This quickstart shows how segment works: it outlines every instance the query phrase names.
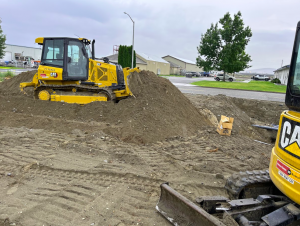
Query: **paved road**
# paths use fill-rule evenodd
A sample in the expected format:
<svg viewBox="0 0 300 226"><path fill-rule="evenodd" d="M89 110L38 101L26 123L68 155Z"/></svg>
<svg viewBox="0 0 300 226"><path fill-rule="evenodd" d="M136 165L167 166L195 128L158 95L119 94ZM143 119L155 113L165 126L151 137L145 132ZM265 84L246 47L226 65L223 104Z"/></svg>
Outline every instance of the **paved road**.
<svg viewBox="0 0 300 226"><path fill-rule="evenodd" d="M168 77L169 79L181 92L186 93L196 94L211 95L215 95L222 94L227 96L240 98L261 100L274 101L284 102L285 100L285 94L281 93L277 93L261 92L253 91L235 90L229 89L209 88L192 85L189 84L196 81L207 80L211 81L215 80L211 77L207 78L207 77L194 78L176 77Z"/></svg>

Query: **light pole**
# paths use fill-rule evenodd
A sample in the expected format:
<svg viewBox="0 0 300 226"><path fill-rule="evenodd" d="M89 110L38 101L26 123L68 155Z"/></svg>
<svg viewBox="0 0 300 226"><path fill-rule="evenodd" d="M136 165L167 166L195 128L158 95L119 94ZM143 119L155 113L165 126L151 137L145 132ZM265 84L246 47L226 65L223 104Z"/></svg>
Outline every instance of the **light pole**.
<svg viewBox="0 0 300 226"><path fill-rule="evenodd" d="M132 59L131 68L133 68L133 64L134 54L134 22L131 17L128 13L124 12L124 14L127 14L132 21L133 23L133 33L132 48Z"/></svg>

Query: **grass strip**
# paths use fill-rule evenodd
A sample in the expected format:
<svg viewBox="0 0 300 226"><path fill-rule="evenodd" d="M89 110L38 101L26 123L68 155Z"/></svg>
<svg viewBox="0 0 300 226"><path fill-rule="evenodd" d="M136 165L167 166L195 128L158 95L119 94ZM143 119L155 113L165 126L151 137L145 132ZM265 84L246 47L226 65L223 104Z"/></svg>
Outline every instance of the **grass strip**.
<svg viewBox="0 0 300 226"><path fill-rule="evenodd" d="M9 69L7 70L14 69L22 69L24 68L16 67L10 67L0 66L0 69Z"/></svg>
<svg viewBox="0 0 300 226"><path fill-rule="evenodd" d="M15 74L11 71L7 71L5 72L0 72L0 82L4 81L3 80L11 78L15 76Z"/></svg>
<svg viewBox="0 0 300 226"><path fill-rule="evenodd" d="M250 81L249 83L237 82L233 82L213 81L199 81L191 83L191 84L203 87L221 88L232 89L248 90L253 91L272 92L285 93L286 91L286 86L284 85L276 85L273 83L265 81Z"/></svg>

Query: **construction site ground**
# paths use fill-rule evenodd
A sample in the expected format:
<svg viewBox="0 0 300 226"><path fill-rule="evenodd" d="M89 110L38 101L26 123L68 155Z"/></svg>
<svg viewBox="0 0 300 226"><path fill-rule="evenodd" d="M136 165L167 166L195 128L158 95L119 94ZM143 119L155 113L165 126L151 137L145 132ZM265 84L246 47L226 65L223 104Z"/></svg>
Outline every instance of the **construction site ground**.
<svg viewBox="0 0 300 226"><path fill-rule="evenodd" d="M253 127L252 124L270 125L278 124L280 114L285 108L283 103L232 98L222 95L213 96L188 94L184 95L166 79L145 71L131 75L129 83L134 96L116 104L111 102L98 102L83 106L72 104L34 100L32 89L27 89L25 95L18 90L20 82L30 81L35 72L23 73L0 84L0 226L15 225L46 225L96 225L100 226L155 225L164 226L171 225L155 210L160 194L160 183L169 182L170 186L191 200L203 195L227 195L223 187L228 176L239 171L264 169L268 167L275 134ZM234 117L232 136L221 136L215 131L221 115Z"/></svg>

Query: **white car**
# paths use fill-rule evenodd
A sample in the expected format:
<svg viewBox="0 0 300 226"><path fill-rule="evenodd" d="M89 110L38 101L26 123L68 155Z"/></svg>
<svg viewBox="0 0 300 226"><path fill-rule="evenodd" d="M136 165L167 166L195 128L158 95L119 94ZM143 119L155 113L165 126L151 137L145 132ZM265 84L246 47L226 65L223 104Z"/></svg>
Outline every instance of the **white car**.
<svg viewBox="0 0 300 226"><path fill-rule="evenodd" d="M225 81L227 81L232 82L236 80L236 78L232 76L226 75L225 76ZM223 81L223 76L224 78L223 74L217 74L219 75L215 75L214 78L216 81L221 81L219 80Z"/></svg>
<svg viewBox="0 0 300 226"><path fill-rule="evenodd" d="M253 80L260 80L269 81L270 79L271 78L265 75L260 75L258 74L252 77Z"/></svg>

